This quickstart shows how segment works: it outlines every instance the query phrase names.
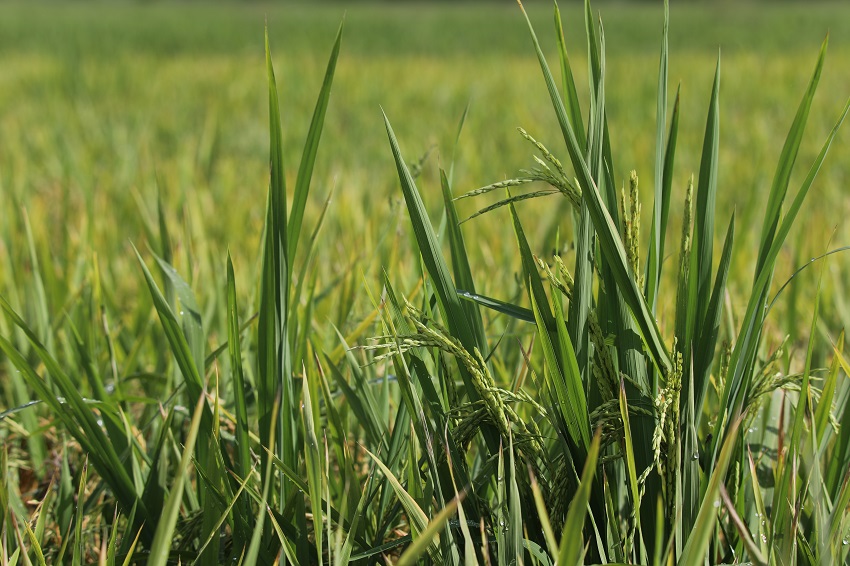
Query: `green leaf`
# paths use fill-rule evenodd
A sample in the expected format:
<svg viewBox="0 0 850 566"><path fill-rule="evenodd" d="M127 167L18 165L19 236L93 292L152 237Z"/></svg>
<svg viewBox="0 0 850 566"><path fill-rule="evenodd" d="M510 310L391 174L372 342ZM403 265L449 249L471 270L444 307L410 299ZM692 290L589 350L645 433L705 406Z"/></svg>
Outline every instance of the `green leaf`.
<svg viewBox="0 0 850 566"><path fill-rule="evenodd" d="M797 520L789 510L797 507L800 487L797 481L792 481L792 477L797 475L803 447L805 421L810 420L812 414L810 383L813 356L818 323L823 276L827 262L822 262L812 309L812 319L807 350L803 370L798 403L795 411L787 453L779 458L777 473L779 479L774 489L773 507L774 513L769 539L769 546L775 549L780 561L789 564L795 551L794 544L797 540L793 535Z"/></svg>
<svg viewBox="0 0 850 566"><path fill-rule="evenodd" d="M535 323L534 313L531 310L517 305L482 295L477 294L461 289L456 289L460 298L472 301L495 311L526 322Z"/></svg>
<svg viewBox="0 0 850 566"><path fill-rule="evenodd" d="M823 386L821 396L815 411L815 430L817 443L821 450L823 449L823 441L827 428L831 426L829 423L829 419L837 387L837 381L841 365L839 355L834 355L828 374ZM833 349L839 353L843 351L845 335L844 329L839 334Z"/></svg>
<svg viewBox="0 0 850 566"><path fill-rule="evenodd" d="M323 562L323 519L322 504L324 497L324 466L321 448L316 433L316 423L314 419L314 414L318 414L318 399L313 399L311 393L311 385L308 381L306 368L304 372L302 391L303 398L302 409L302 423L304 430L304 456L306 464L309 494L313 519L315 544L319 563Z"/></svg>
<svg viewBox="0 0 850 566"><path fill-rule="evenodd" d="M556 31L558 42L558 50L562 76L562 80L564 91L564 103L577 137L580 146L584 147L586 143L580 104L566 46L561 15L557 2L554 3L554 16Z"/></svg>
<svg viewBox="0 0 850 566"><path fill-rule="evenodd" d="M824 64L829 39L827 35L822 43L815 68L807 88L800 103L779 157L777 168L772 183L761 231L759 255L754 276L758 277L761 271L772 263L767 260L780 220L782 207L802 140L811 106L817 88Z"/></svg>
<svg viewBox="0 0 850 566"><path fill-rule="evenodd" d="M236 418L235 443L236 454L234 470L240 479L246 479L250 476L252 468L251 460L249 434L250 426L248 419L246 395L246 388L243 369L238 309L236 297L235 278L231 256L228 251L227 258L227 292L228 346L230 361L235 418ZM244 497L237 509L245 521L250 521L250 507L248 499ZM245 537L248 533L239 533L238 539Z"/></svg>
<svg viewBox="0 0 850 566"><path fill-rule="evenodd" d="M484 345L477 344L473 330L453 283L435 233L418 190L402 155L395 135L388 119L384 113L385 126L395 161L405 201L412 224L415 237L422 259L438 299L441 315L452 336L458 339L467 351L472 352L477 345L483 350ZM462 364L459 366L466 392L471 401L476 401L479 397L471 381L471 376ZM493 435L487 435L489 448L493 451L496 440Z"/></svg>
<svg viewBox="0 0 850 566"><path fill-rule="evenodd" d="M196 360L185 335L177 319L157 285L140 254L134 247L134 251L140 264L154 304L176 362L187 383L187 388L192 402L196 402L202 395L203 381L197 365Z"/></svg>
<svg viewBox="0 0 850 566"><path fill-rule="evenodd" d="M621 378L618 397L620 413L623 424L624 434L623 443L625 450L625 459L628 482L631 494L631 507L634 511L629 511L634 514L636 523L636 530L640 533L640 517L641 495L638 486L638 474L635 459L635 453L632 438L632 428L630 423L625 386L625 383ZM624 551L627 556L631 553L632 549L627 546ZM627 544L630 544L630 540L626 540Z"/></svg>
<svg viewBox="0 0 850 566"><path fill-rule="evenodd" d="M630 274L626 253L614 221L603 203L602 197L585 160L572 126L567 117L565 109L528 16L523 10L555 112L563 134L582 191L583 201L587 203L589 212L598 235L602 254L610 267L618 289L633 315L656 366L664 372L670 369L670 360L654 319L650 313L641 291Z"/></svg>
<svg viewBox="0 0 850 566"><path fill-rule="evenodd" d="M590 425L584 388L573 348L563 322L562 314L558 313L558 323L552 312L535 262L527 242L523 228L515 209L511 206L512 219L522 261L524 276L530 299L547 368L544 378L555 396L553 402L555 409L565 424L567 434L580 453L573 456L582 462L590 443Z"/></svg>
<svg viewBox="0 0 850 566"><path fill-rule="evenodd" d="M585 463L577 493L571 501L561 535L560 551L557 563L561 566L568 566L580 564L584 553L584 536L583 532L586 515L591 492L591 485L595 474L601 439L601 430L598 430L592 440Z"/></svg>
<svg viewBox="0 0 850 566"><path fill-rule="evenodd" d="M722 395L721 407L725 407L725 414L718 417L713 436L714 447L709 465L713 466L721 439L725 439L725 428L731 418L737 418L741 413L750 383L750 374L748 370L754 363L763 319L762 312L766 290L771 279L776 259L783 244L822 165L840 126L850 110L849 99L811 167L794 200L789 207L780 225L765 261L765 265L771 268L762 270L753 286L753 289L730 362L730 374Z"/></svg>
<svg viewBox="0 0 850 566"><path fill-rule="evenodd" d="M405 511L413 533L414 540L425 534L429 522L427 516L419 505L411 495L404 489L399 481L389 468L376 456L367 449L363 450L373 459L392 488ZM433 534L427 546L431 552L438 553L440 548L433 539Z"/></svg>
<svg viewBox="0 0 850 566"><path fill-rule="evenodd" d="M305 208L316 158L332 87L337 62L339 55L344 24L344 20L339 27L327 66L323 82L314 111L302 154L295 185L292 207L288 221L288 231L287 235L288 245L287 257L290 262L294 262Z"/></svg>
<svg viewBox="0 0 850 566"><path fill-rule="evenodd" d="M74 535L74 543L72 561L73 566L82 565L82 561L85 550L84 539L82 535L83 524L85 516L85 490L87 478L87 461L85 461L80 474L79 487L77 492Z"/></svg>
<svg viewBox="0 0 850 566"><path fill-rule="evenodd" d="M413 542L399 558L395 565L400 566L405 566L417 564L420 557L423 555L439 536L440 531L444 528L449 519L456 514L459 501L457 499L453 499L429 522L427 527L418 537L414 538Z"/></svg>
<svg viewBox="0 0 850 566"><path fill-rule="evenodd" d="M669 2L665 0L664 5L664 19L658 79L656 110L656 130L654 184L654 202L646 274L646 292L647 300L654 313L655 309L657 287L659 283L661 262L663 258L662 243L664 236L664 228L661 217L663 209L664 196L664 184L663 173L664 169L665 147L664 138L667 112L668 58Z"/></svg>
<svg viewBox="0 0 850 566"><path fill-rule="evenodd" d="M713 288L706 311L706 315L693 349L694 386L696 387L695 396L695 406L700 412L704 405L709 383L709 378L715 356L715 348L719 333L723 302L725 298L727 279L731 262L731 254L734 237L734 230L735 214L733 213L727 231L719 265Z"/></svg>
<svg viewBox="0 0 850 566"><path fill-rule="evenodd" d="M194 447L197 440L205 405L203 396L198 399L190 425L175 480L158 521L147 562L148 566L166 566L169 556L175 528L179 517L183 496L184 487L186 483L194 454Z"/></svg>
<svg viewBox="0 0 850 566"><path fill-rule="evenodd" d="M0 295L0 307L14 324L23 331L32 348L52 378L52 386L57 388L60 395L56 395L46 380L39 376L17 349L4 337L0 334L0 349L19 372L24 381L51 410L54 416L60 420L68 431L80 444L100 476L109 485L124 508L130 509L137 505L139 516L137 526L148 518L148 510L139 499L135 486L124 464L98 422L97 416L80 394L76 385L38 339L34 331L30 329L4 298ZM150 526L143 535L148 541L152 531ZM105 404L99 407L102 415L109 409ZM58 396L64 397L64 404L59 401Z"/></svg>
<svg viewBox="0 0 850 566"><path fill-rule="evenodd" d="M693 251L697 273L697 307L695 323L699 328L704 324L710 296L714 240L715 211L719 146L720 113L719 104L720 72L720 56L718 55L703 144L696 196L696 201Z"/></svg>
<svg viewBox="0 0 850 566"><path fill-rule="evenodd" d="M689 535L681 556L679 560L679 564L694 565L703 563L714 533L716 517L720 507L720 486L724 479L732 457L737 438L737 433L741 420L735 420L729 428L728 434L722 446L721 453L713 470L693 528Z"/></svg>

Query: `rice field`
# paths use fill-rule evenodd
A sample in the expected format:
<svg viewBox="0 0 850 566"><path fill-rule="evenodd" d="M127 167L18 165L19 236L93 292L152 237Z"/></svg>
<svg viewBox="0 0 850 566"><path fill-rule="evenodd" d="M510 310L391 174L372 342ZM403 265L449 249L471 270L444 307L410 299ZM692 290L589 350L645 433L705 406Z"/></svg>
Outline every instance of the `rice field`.
<svg viewBox="0 0 850 566"><path fill-rule="evenodd" d="M746 558L755 563L812 563L846 558L848 433L838 426L848 401L842 329L850 319L846 290L850 254L837 253L794 276L746 347L745 327L808 259L850 245L850 137L840 130L768 271L761 254L776 168L828 30L829 46L779 220L783 218L850 96L850 7L840 2L673 3L670 9L668 117L680 84L677 154L669 172L669 222L655 300L638 277L653 245L657 88L664 9L662 3L601 2L592 6L604 25L605 91L599 103L581 3L563 3L561 15L584 132L615 156L584 179L553 108L523 13L514 2L120 3L0 2L0 298L0 431L3 480L0 490L0 565L23 564L413 563L701 563ZM454 195L524 175L543 154L517 131L521 126L568 169L554 193L455 224L505 197L504 190L445 204L441 168ZM564 89L550 3L528 1L526 9L559 88ZM715 204L705 205L701 164L709 105L719 108ZM298 176L305 140L318 140L310 120L321 91L330 96L308 186ZM709 242L680 248L688 179L694 175L693 221L710 223ZM606 239L603 214L581 209L593 185L617 197L613 223L624 230ZM281 112L279 147L270 121L267 53L272 60ZM321 90L340 21L344 26L331 90ZM475 293L505 302L499 308L456 299L474 279ZM700 542L674 526L681 517L706 537ZM291 230L298 196L305 197L301 229ZM601 258L581 276L581 250ZM737 403L744 420L722 419L723 408ZM734 243L729 258L721 252L734 215ZM394 159L382 110L399 142ZM798 508L781 511L783 485ZM615 256L616 243L625 244L622 277ZM582 213L599 236L582 237ZM606 132L589 110L602 104ZM697 390L696 413L680 393ZM641 336L637 346L620 344L626 332ZM689 253L694 289L680 263ZM719 55L720 79L716 101L711 95ZM609 314L619 308L635 317L632 323ZM446 259L427 251L431 236ZM790 524L798 537L777 536ZM560 310L568 325L553 329ZM652 314L634 314L648 300Z"/></svg>

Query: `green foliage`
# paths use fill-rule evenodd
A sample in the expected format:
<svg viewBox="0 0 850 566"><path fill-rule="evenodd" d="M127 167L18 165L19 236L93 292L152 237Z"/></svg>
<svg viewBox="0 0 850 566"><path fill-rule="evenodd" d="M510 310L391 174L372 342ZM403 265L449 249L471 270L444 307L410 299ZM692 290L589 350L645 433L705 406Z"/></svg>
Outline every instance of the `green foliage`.
<svg viewBox="0 0 850 566"><path fill-rule="evenodd" d="M806 129L825 66L826 40L781 151L757 238L752 209L732 214L717 258L718 218L723 216L725 121L719 57L702 127L678 91L671 109L667 86L675 54L665 2L653 136L640 132L654 156L649 235L641 233L642 194L630 153L617 144L619 103L648 107L640 96L616 98L607 51L628 44L596 17L589 2L563 12L584 23L587 77L572 65L562 11L553 7L559 81L549 66L536 15L513 11L513 25L532 38L524 68L539 65L545 87L534 101L548 102L555 118L537 139L520 127L521 143L536 153L534 167L455 198L456 163L469 106L453 133L450 163L435 176L424 158L410 160L391 125L420 120L415 104L388 100L383 122L390 148L373 166L397 173L402 224L345 210L328 235L320 235L332 198L315 214L310 199L322 161L335 159L334 119L347 97L331 94L342 56L342 25L337 29L294 175L286 173L292 125L282 114L268 29L265 40L269 146L265 208L251 219L237 201L225 214L207 215L206 194L174 190L157 179L154 220L140 191L128 222L138 223L148 245L121 251L90 226L59 255L48 244L50 229L23 218L0 219L0 439L0 566L23 564L378 564L568 564L841 563L847 560L850 432L839 425L850 413L843 331L828 345L843 307L829 314L825 257L811 300L809 329L785 319L778 326L793 339L775 343L773 282L785 275L779 263L804 206L850 106L845 105L818 154L809 154ZM190 165L212 185L229 142L212 113ZM236 259L257 258L255 268L234 269L234 258L218 249L215 238L236 236L236 225L256 241L231 247ZM667 262L667 242L681 201L685 207L677 257ZM462 209L470 199L503 192L462 228ZM14 180L0 160L0 195L18 205L22 195ZM72 148L60 148L60 165L70 179L96 162L78 163ZM442 214L435 223L421 187L440 183ZM700 167L683 192L674 160ZM379 243L355 252L356 226ZM405 258L402 232L408 224L416 260ZM98 197L91 193L83 207L93 223ZM341 179L341 207L351 202L348 179ZM488 138L501 137L499 121L486 123ZM553 213L541 221L538 201L545 197ZM812 162L804 178L794 173L797 161ZM169 205L180 201L184 216L176 218ZM45 468L56 461L56 488Z"/></svg>

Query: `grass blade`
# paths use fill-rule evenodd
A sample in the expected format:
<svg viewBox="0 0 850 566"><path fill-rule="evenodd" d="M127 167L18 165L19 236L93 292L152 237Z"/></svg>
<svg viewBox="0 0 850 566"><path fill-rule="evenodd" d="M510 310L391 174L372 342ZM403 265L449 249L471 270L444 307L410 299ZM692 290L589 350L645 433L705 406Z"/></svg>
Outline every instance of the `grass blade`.
<svg viewBox="0 0 850 566"><path fill-rule="evenodd" d="M772 184L761 231L759 256L754 277L758 277L761 271L770 264L768 257L779 224L782 205L786 196L791 175L799 150L813 99L817 88L824 64L829 39L827 35L822 44L814 70L806 91L801 101L782 149Z"/></svg>
<svg viewBox="0 0 850 566"><path fill-rule="evenodd" d="M236 456L234 464L234 471L239 478L245 480L250 476L252 468L251 460L249 434L250 426L248 419L246 395L246 388L243 369L239 319L236 295L235 278L231 256L228 251L227 258L227 302L228 324L228 349L230 357L230 362L232 383L231 388L233 394L236 425L235 432L235 440ZM243 519L236 524L249 524L251 519L250 503L247 496L241 496L241 502L235 507ZM250 534L246 532L236 532L237 544L242 545L246 544Z"/></svg>
<svg viewBox="0 0 850 566"><path fill-rule="evenodd" d="M84 462L80 475L79 486L77 493L76 505L75 522L74 539L75 539L72 558L72 564L76 566L81 565L84 552L84 542L82 534L84 517L85 501L85 489L87 478L87 462Z"/></svg>
<svg viewBox="0 0 850 566"><path fill-rule="evenodd" d="M655 183L652 225L646 272L646 295L651 311L655 312L657 289L660 281L661 265L663 258L663 242L666 232L666 224L663 220L665 201L669 207L669 189L669 185L664 178L666 155L664 139L667 110L668 54L669 2L665 0L664 5L664 17L657 92L656 122L655 173L654 181Z"/></svg>
<svg viewBox="0 0 850 566"><path fill-rule="evenodd" d="M458 499L452 499L428 524L427 528L417 537L415 537L412 543L398 559L395 566L405 566L417 564L419 559L428 549L435 539L439 539L439 534L443 529L450 518L456 514L459 501Z"/></svg>
<svg viewBox="0 0 850 566"><path fill-rule="evenodd" d="M316 158L324 124L325 117L329 101L337 62L339 55L344 24L344 20L339 27L327 66L323 82L314 111L302 154L295 185L292 206L288 221L288 231L287 236L288 246L287 257L290 262L294 262L305 208Z"/></svg>
<svg viewBox="0 0 850 566"><path fill-rule="evenodd" d="M440 173L444 201L447 217L447 230L456 285L461 289L465 289L472 294L476 292L468 255L462 231L460 227L457 212L454 204L450 182L444 171L441 168ZM481 348L486 346L486 339L482 317L479 309L475 303L464 302L463 305L477 343Z"/></svg>
<svg viewBox="0 0 850 566"><path fill-rule="evenodd" d="M617 228L603 201L593 177L583 156L583 150L579 145L573 129L566 115L565 109L528 16L523 10L555 112L567 145L568 150L581 188L584 202L588 203L588 209L599 238L599 242L603 255L610 266L618 289L633 315L656 366L664 372L671 368L670 359L657 327L640 290L631 276L625 250Z"/></svg>
<svg viewBox="0 0 850 566"><path fill-rule="evenodd" d="M204 398L200 397L197 402L192 420L190 424L175 481L167 498L150 547L150 554L147 561L148 566L167 566L175 529L179 515L183 497L184 488L189 474L189 470L194 454L194 449L204 412Z"/></svg>
<svg viewBox="0 0 850 566"><path fill-rule="evenodd" d="M583 530L591 493L591 485L595 474L601 439L601 431L597 431L593 438L583 470L578 490L569 507L566 520L561 535L561 540L559 556L557 563L562 566L568 566L580 564L584 551L584 539Z"/></svg>
<svg viewBox="0 0 850 566"><path fill-rule="evenodd" d="M679 561L680 564L696 565L704 562L707 551L714 532L716 516L720 506L720 487L723 482L733 454L733 450L737 439L737 432L741 420L736 420L729 429L729 433L724 442L716 465L713 469L708 485L693 528L688 538Z"/></svg>
<svg viewBox="0 0 850 566"><path fill-rule="evenodd" d="M566 332L559 332L556 320L551 309L535 262L528 245L523 228L515 209L511 206L512 219L523 265L524 276L538 329L539 336L548 370L545 374L549 386L555 397L553 401L557 411L566 426L567 436L580 452L573 457L582 462L590 444L590 425L584 388L573 348Z"/></svg>
<svg viewBox="0 0 850 566"><path fill-rule="evenodd" d="M576 133L578 142L581 147L586 146L584 127L578 95L566 47L560 11L556 0L554 4L554 17L558 42L558 50L562 76L562 81L564 89L564 103L570 120Z"/></svg>
<svg viewBox="0 0 850 566"><path fill-rule="evenodd" d="M701 328L705 320L711 292L711 273L713 257L715 214L719 144L720 115L719 100L720 78L720 56L718 55L703 143L696 197L696 201L693 251L697 273L697 307L695 323L697 328Z"/></svg>

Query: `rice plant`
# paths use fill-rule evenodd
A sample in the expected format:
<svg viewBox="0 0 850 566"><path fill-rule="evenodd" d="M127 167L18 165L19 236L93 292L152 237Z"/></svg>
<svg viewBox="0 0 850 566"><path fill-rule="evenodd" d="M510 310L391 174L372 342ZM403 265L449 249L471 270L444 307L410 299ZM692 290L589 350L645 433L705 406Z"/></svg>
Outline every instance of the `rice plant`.
<svg viewBox="0 0 850 566"><path fill-rule="evenodd" d="M737 318L724 311L735 250L734 215L715 260L715 209L720 163L720 59L709 97L700 168L690 180L674 178L680 118L679 95L668 101L668 11L665 5L658 79L654 169L648 176L615 167L606 103L605 28L585 2L590 107L582 108L557 4L553 12L561 81L555 80L525 9L520 5L563 140L541 140L520 127L535 164L515 177L455 196L452 165L439 174L444 216L435 229L417 185L427 159L405 160L386 114L385 126L418 253L419 283L401 292L399 264L387 264L377 292L368 280L362 293L368 312L358 323L334 326L316 312L325 293L340 294L338 321L352 322L351 284L318 285L326 201L308 238L303 234L313 174L342 44L342 24L335 38L291 190L287 191L280 103L267 32L265 46L269 115L269 180L254 291L239 290L235 262L202 246L177 246L161 193L146 224L148 245L130 249L142 294L133 305L121 304L98 256L78 258L76 275L65 294L47 292L56 286L24 214L27 267L33 273L33 289L0 291L0 348L15 404L0 412L0 565L35 564L466 564L567 564L842 563L848 558L850 433L838 425L850 409L842 333L826 370L815 366L820 300L814 301L804 360L795 359L766 338L766 323L780 294L773 282L779 255L849 108L845 106L791 201L788 193L827 50L824 42L778 160L760 233L746 312ZM481 221L508 216L521 266L521 296L494 298L479 294L471 238ZM566 198L552 254L534 251L519 214L522 200ZM26 499L22 464L56 469L54 484ZM454 203L487 194L500 196L463 224ZM682 206L685 219L676 250L666 247L671 206ZM641 183L654 187L650 230L641 230ZM195 293L204 286L215 289L206 304Z"/></svg>
<svg viewBox="0 0 850 566"><path fill-rule="evenodd" d="M452 457L452 476L469 478L461 505L476 522L493 527L489 543L465 554L466 561L498 559L500 563L732 563L841 563L846 558L846 459L843 430L833 415L846 404L846 390L837 395L835 375L842 356L838 349L830 373L816 372L811 363L818 318L818 302L814 305L809 346L801 372L781 368L778 353L767 351L763 336L777 257L848 110L846 105L792 201L785 200L826 52L825 40L809 84L790 127L771 186L746 313L719 346L725 289L733 253L734 215L726 231L719 262L714 261L715 215L720 135L720 57L710 95L699 172L684 189L684 223L677 261L666 262L674 277L663 277L669 211L677 181L672 178L679 124L678 94L671 110L668 98L668 12L665 6L658 85L653 210L645 259L641 257L640 206L637 174L632 171L618 199L619 174L612 154L605 100L605 34L587 2L585 7L590 93L586 114L581 108L556 4L555 14L561 82L554 78L529 19L528 27L566 149L567 169L553 151L520 128L536 154L536 165L516 178L497 182L457 197L463 199L499 190L506 196L471 217L507 208L518 245L528 306L476 295L455 213L451 189L443 175L448 240L458 291L388 120L387 130L428 280L419 310L399 307L397 315L412 323L400 332L400 319L385 346L427 396L449 397L446 414L431 413L432 441ZM567 197L570 208L561 233L574 253L568 260L533 254L516 207L522 199ZM482 306L534 326L531 338L519 342L534 396L514 382L499 388L490 375L500 355L518 344L491 344L480 330ZM664 296L674 298L674 316L661 326L655 317ZM459 381L454 383L447 359L455 359ZM430 365L443 369L436 387ZM476 427L481 439L473 443L469 428ZM525 192L530 182L546 188ZM441 482L435 469L430 482Z"/></svg>

